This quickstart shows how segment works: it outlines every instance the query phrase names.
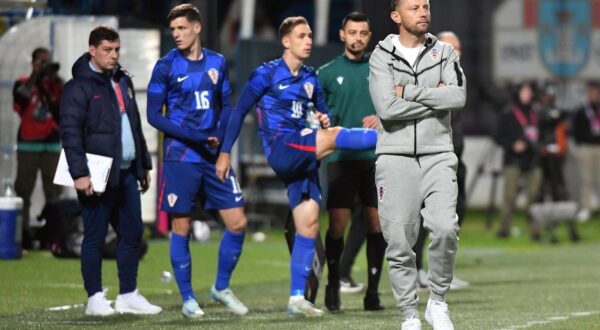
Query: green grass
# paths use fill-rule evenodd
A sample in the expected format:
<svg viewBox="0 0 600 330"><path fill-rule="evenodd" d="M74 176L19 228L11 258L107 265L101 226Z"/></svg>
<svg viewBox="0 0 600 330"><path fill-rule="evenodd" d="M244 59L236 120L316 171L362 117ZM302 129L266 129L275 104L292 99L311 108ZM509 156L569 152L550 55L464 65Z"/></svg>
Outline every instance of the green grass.
<svg viewBox="0 0 600 330"><path fill-rule="evenodd" d="M208 290L214 279L218 241L215 234L209 244L192 243L194 287L206 314L203 320L186 320L180 314L180 301L175 282L164 283L160 280L162 271L170 269L167 240L151 240L149 252L141 263L138 284L140 290L150 301L163 307L166 311L156 316L117 316L98 318L84 316L82 306L62 311L48 311L49 307L84 304L86 299L82 284L78 260L59 260L47 252L31 252L18 261L0 261L0 328L79 328L84 327L127 328L178 328L190 326L212 329L295 329L306 328L329 329L399 329L401 320L396 310L386 272L380 287L382 300L387 309L382 312L363 312L362 307L362 295L342 295L342 312L315 319L289 318L286 313L287 296L289 288L289 255L281 230L267 231L268 240L260 243L247 240L244 252L233 278L232 287L240 299L248 305L251 313L244 317L233 316L223 307L209 302ZM467 290L449 292L447 298L456 329L600 329L600 218L579 226L583 240L577 244L569 243L564 227L558 232L562 244L533 243L527 238L523 217L517 217L516 224L523 234L510 240L497 240L485 227L482 213L470 212L461 233L456 270L458 276L472 283ZM104 286L109 288L109 297L113 300L118 291L115 261L105 261L103 270ZM358 281L366 282L366 264L363 250L357 261L353 274ZM420 309L424 329L430 329L423 316L428 293L423 290L420 294ZM317 306L323 306L322 290L317 301Z"/></svg>

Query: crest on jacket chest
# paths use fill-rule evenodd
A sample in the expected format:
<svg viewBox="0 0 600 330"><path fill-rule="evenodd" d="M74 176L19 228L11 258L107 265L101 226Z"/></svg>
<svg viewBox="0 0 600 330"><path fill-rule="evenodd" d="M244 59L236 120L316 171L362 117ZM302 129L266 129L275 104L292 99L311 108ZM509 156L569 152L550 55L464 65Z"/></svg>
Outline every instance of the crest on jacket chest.
<svg viewBox="0 0 600 330"><path fill-rule="evenodd" d="M441 52L439 48L435 47L434 47L430 49L429 54L431 58L433 61L437 61L440 57Z"/></svg>

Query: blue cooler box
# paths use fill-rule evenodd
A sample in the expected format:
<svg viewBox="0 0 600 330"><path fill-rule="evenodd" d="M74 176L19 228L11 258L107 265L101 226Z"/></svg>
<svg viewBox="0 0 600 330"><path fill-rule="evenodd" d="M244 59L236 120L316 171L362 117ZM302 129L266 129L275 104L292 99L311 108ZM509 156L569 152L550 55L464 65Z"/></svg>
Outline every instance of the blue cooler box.
<svg viewBox="0 0 600 330"><path fill-rule="evenodd" d="M21 238L22 234L21 217L21 213L23 201L20 197L0 197L0 259L19 259L21 256Z"/></svg>

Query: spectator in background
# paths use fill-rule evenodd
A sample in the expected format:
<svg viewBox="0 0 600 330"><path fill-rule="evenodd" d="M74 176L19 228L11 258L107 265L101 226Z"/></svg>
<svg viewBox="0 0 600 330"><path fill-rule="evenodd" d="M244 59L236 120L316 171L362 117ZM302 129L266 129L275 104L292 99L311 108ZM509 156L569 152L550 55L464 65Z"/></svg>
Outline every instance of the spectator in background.
<svg viewBox="0 0 600 330"><path fill-rule="evenodd" d="M457 176L458 192L456 209L456 213L458 217L458 225L461 226L465 214L466 200L465 184L466 178L466 166L462 159L462 155L464 147L464 138L461 117L461 111L452 112L451 124L452 130L452 140L454 147L454 152L458 159ZM423 228L423 219L421 219L421 225L418 238L413 249L416 255L416 264L418 272L417 280L420 288L428 288L428 277L427 272L423 266L423 255L426 238L428 232ZM462 49L460 40L456 34L450 31L444 31L437 35L439 41L448 43L453 46L460 59L462 53ZM454 276L450 285L450 290L464 289L469 286L469 282L460 279Z"/></svg>
<svg viewBox="0 0 600 330"><path fill-rule="evenodd" d="M118 63L120 47L119 34L113 27L97 26L89 35L89 50L72 65L73 79L66 84L61 104L61 115L60 132L69 168L82 210L84 237L81 248L81 270L88 299L85 315L105 316L117 313L146 314L156 314L161 312L161 308L151 304L137 291L137 280L141 241L143 232L140 192L146 192L150 184L151 159L142 130L140 117L130 76ZM110 222L117 235L118 241L116 256L119 281L119 294L116 299L114 309L106 298L106 289L102 290L102 248ZM109 174L106 190L102 193L94 192L86 159L86 152L113 158L112 167Z"/></svg>
<svg viewBox="0 0 600 330"><path fill-rule="evenodd" d="M579 221L586 221L590 218L591 212L591 194L598 185L598 181L600 170L600 82L589 82L587 85L587 98L584 105L576 112L573 125L573 129L575 140L578 146L578 156L580 164L581 179L580 208L578 215Z"/></svg>
<svg viewBox="0 0 600 330"><path fill-rule="evenodd" d="M569 196L563 174L563 167L567 150L567 125L564 114L556 107L555 100L555 87L550 83L545 83L540 89L539 106L539 130L540 164L542 171L542 182L539 196L539 200L543 202L546 196L550 195L552 202L569 201ZM572 241L578 241L580 238L574 221L567 221L569 236ZM551 235L550 239L551 243L557 243L558 239L555 234L556 222L551 222L547 227Z"/></svg>
<svg viewBox="0 0 600 330"><path fill-rule="evenodd" d="M15 82L13 90L14 109L19 115L21 119L17 140L17 175L15 183L15 193L23 199L22 224L22 247L29 250L32 246L32 236L29 231L31 196L34 189L38 171L41 171L45 202L50 201L59 197L61 192L61 187L53 184L53 179L60 153L59 124L59 106L63 81L58 75L59 63L50 63L50 53L48 49L39 47L32 52L32 71L30 75L21 77Z"/></svg>
<svg viewBox="0 0 600 330"><path fill-rule="evenodd" d="M517 85L513 94L513 103L505 113L501 115L495 138L496 142L504 149L504 195L501 210L501 226L496 235L501 238L508 238L511 234L512 219L515 201L519 190L519 183L524 179L527 192L527 201L525 209L528 210L530 205L537 199L542 177L541 170L539 166L538 135L538 115L534 108L534 85L530 82L526 82ZM541 239L539 229L528 215L529 228L531 237L535 242Z"/></svg>
<svg viewBox="0 0 600 330"><path fill-rule="evenodd" d="M325 294L325 305L331 311L340 310L340 287L343 283L339 273L339 263L344 248L344 235L356 197L359 197L363 212L364 226L368 229L367 240L368 287L363 302L364 310L382 310L378 290L386 244L381 231L377 209L377 193L375 185L375 156L374 149L362 151L337 151L329 156L327 165L328 185L327 208L329 212L329 226L325 240L325 246L328 268L328 283ZM362 13L352 12L343 19L339 34L341 40L344 44L344 53L320 68L318 75L332 118L333 125L349 127L377 128L377 119L366 82L369 74L369 57L365 54L371 35L368 18ZM353 284L348 278L345 283Z"/></svg>

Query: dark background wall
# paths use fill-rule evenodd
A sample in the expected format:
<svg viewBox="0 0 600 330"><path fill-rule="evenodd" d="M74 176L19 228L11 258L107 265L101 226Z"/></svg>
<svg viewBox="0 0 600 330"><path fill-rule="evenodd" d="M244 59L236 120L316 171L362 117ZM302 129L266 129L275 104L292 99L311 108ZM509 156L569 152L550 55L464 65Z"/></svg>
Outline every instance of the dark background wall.
<svg viewBox="0 0 600 330"><path fill-rule="evenodd" d="M494 10L503 0L430 0L432 15L431 33L436 33L446 30L453 30L462 40L463 54L461 63L468 80L468 102L462 116L466 134L488 134L492 131L496 116L502 110L507 98L502 88L493 85L491 56L492 52L492 19ZM232 23L225 20L234 0L229 0L74 0L47 0L51 13L64 14L118 15L121 28L158 28L161 32L161 55L165 53L174 46L166 20L167 13L175 4L186 2L192 3L199 8L203 16L203 28L202 37L203 45L226 54L239 54L229 59L231 67L237 72L232 78L236 76L243 80L247 71L254 68L258 57L265 59L280 56L281 50L276 39L270 47L260 43L251 47L253 56L248 58L240 57L240 48L245 53L249 44L227 45L220 45L219 33L226 25ZM340 52L342 47L338 37L338 31L342 18L352 10L362 10L370 18L373 35L371 49L380 40L390 33L397 33L398 29L389 18L391 10L389 0L331 0L330 21L327 49ZM256 0L257 26L267 24L274 32L285 17L300 15L305 16L314 28L314 0ZM318 66L328 61L330 52L321 53L318 49L307 64Z"/></svg>

